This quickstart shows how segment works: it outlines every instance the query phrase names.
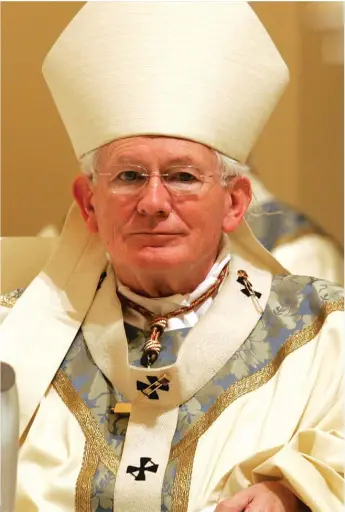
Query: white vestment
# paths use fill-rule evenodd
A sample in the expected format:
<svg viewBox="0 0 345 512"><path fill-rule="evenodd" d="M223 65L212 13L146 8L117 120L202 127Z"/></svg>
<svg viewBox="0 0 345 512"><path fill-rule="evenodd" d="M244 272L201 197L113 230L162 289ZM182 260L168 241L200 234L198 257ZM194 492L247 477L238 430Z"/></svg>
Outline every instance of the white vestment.
<svg viewBox="0 0 345 512"><path fill-rule="evenodd" d="M115 276L109 271L99 290L95 293L101 269L96 264L96 247L92 243L86 249L95 273L80 260L74 263L75 272L63 287L84 287L77 299L70 295L46 294L54 287L51 281L35 290L33 282L17 302L2 327L1 357L13 365L17 374L21 404L22 446L20 450L16 512L32 511L113 510L121 512L211 512L221 500L258 481L276 479L288 486L314 512L335 512L343 510L342 386L343 362L343 301L340 289L324 281L291 276L275 276L253 266L238 256L231 256L229 275L216 296L175 350L176 360L171 364L146 369L130 360L122 310L115 292ZM35 314L41 321L36 323L32 315L27 318L34 336L21 337L22 352L8 344L18 318L36 293L41 311ZM109 408L114 398L132 402L132 412L123 432L111 433ZM164 372L171 378L168 388L158 392L158 400L150 400L137 389L151 378L159 378ZM238 270L246 270L254 289L260 296L259 305L246 295L238 276ZM93 286L91 306L84 300L91 292ZM60 275L55 277L54 285L64 280ZM71 340L64 345L64 337Z"/></svg>

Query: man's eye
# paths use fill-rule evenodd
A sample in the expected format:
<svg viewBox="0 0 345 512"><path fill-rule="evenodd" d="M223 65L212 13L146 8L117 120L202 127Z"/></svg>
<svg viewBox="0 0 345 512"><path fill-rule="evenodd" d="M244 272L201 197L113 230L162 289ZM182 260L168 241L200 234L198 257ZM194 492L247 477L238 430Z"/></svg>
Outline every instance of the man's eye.
<svg viewBox="0 0 345 512"><path fill-rule="evenodd" d="M178 171L180 172L176 172L169 174L168 179L168 181L178 182L187 183L191 183L197 181L197 177L195 176L191 173L183 171Z"/></svg>
<svg viewBox="0 0 345 512"><path fill-rule="evenodd" d="M143 178L139 172L137 171L132 170L128 170L120 173L117 177L117 179L124 182L128 182L139 181Z"/></svg>

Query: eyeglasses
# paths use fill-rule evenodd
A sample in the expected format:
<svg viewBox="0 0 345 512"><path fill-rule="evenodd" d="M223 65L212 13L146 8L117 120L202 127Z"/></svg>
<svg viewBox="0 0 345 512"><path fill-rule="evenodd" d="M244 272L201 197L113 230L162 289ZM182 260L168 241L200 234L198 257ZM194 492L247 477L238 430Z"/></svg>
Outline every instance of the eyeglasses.
<svg viewBox="0 0 345 512"><path fill-rule="evenodd" d="M109 173L97 173L98 176L104 176L108 178L108 186L111 192L115 194L135 194L141 191L148 183L151 177L158 177L167 190L173 194L183 195L192 194L198 194L203 190L205 183L210 183L210 180L206 180L205 177L198 168L190 165L176 166L172 166L166 169L161 173L148 173L146 169L140 166L129 164L130 165L113 167Z"/></svg>

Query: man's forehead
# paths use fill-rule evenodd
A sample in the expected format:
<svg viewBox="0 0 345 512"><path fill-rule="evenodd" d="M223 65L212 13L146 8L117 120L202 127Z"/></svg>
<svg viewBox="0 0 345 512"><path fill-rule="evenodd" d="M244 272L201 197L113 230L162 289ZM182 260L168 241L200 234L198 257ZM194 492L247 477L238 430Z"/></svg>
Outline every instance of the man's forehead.
<svg viewBox="0 0 345 512"><path fill-rule="evenodd" d="M100 154L103 159L121 161L127 161L131 158L139 158L149 159L155 157L159 157L174 160L201 160L214 157L214 152L208 146L185 139L180 138L157 136L135 136L137 137L124 138L108 144L100 149Z"/></svg>

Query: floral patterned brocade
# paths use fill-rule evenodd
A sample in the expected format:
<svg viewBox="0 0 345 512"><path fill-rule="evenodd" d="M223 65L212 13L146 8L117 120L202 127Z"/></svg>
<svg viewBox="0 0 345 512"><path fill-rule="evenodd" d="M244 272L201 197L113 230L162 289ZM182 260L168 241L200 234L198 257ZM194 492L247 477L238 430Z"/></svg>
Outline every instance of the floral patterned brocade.
<svg viewBox="0 0 345 512"><path fill-rule="evenodd" d="M246 215L246 220L250 226L255 235L263 246L270 252L283 243L293 240L300 236L307 234L323 234L320 228L304 215L294 210L289 206L278 201L271 201L256 205L250 208L250 210Z"/></svg>
<svg viewBox="0 0 345 512"><path fill-rule="evenodd" d="M174 505L174 484L181 469L181 459L187 448L193 455L197 442L192 435L208 415L229 391L267 367L280 355L285 345L290 344L293 348L287 354L299 347L291 345L291 340L303 330L311 333L307 342L315 336L315 330L320 329L324 318L332 310L337 310L343 308L342 289L327 282L307 277L285 276L274 276L270 297L263 315L248 338L213 378L188 401L180 406L177 426L173 439L170 459L166 469L162 492L161 512L184 512L189 492L179 506ZM118 390L114 389L94 363L86 345L82 331L80 329L56 376L63 374L75 394L91 413L104 440L107 448L119 460L122 452L128 419L115 415L111 410L117 402L125 400ZM100 459L92 479L88 511L111 512L113 508L113 499L116 474ZM162 351L159 365L171 364L176 360L180 348L190 329L186 328L164 333L162 337ZM146 333L135 327L124 324L128 340L130 364L137 365L140 360L142 347L145 342ZM73 414L73 399L68 401L64 395L64 386L54 386ZM199 429L201 434L205 431L206 427ZM86 441L92 444L92 439Z"/></svg>

